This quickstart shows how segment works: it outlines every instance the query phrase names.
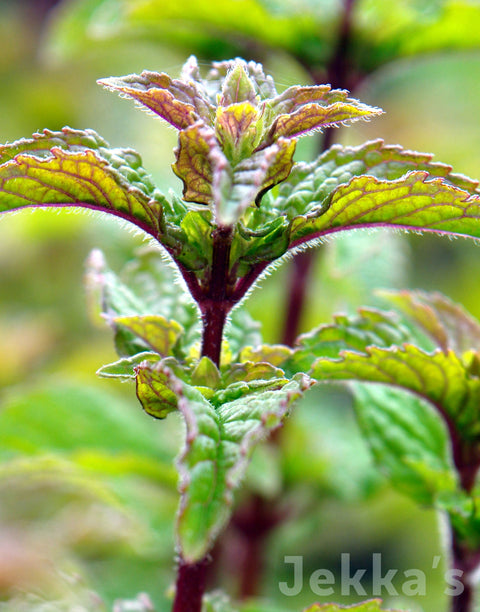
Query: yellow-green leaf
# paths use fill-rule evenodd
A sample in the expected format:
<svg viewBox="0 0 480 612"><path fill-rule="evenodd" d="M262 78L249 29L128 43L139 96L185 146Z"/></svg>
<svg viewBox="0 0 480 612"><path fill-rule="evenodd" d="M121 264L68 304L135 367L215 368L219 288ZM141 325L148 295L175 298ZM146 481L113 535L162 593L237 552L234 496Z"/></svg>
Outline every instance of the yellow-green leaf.
<svg viewBox="0 0 480 612"><path fill-rule="evenodd" d="M132 222L154 237L158 237L162 211L162 206L139 189L131 185L108 162L93 151L71 152L54 147L48 157L42 158L27 154L19 154L9 161L0 166L0 213L27 207L83 207L110 213Z"/></svg>
<svg viewBox="0 0 480 612"><path fill-rule="evenodd" d="M295 218L292 222L292 247L312 239L338 231L365 227L394 227L480 238L480 195L472 194L448 183L442 179L430 179L428 172L410 172L406 176L394 181L380 180L371 176L354 177L347 185L342 185L333 192L330 202L306 215Z"/></svg>

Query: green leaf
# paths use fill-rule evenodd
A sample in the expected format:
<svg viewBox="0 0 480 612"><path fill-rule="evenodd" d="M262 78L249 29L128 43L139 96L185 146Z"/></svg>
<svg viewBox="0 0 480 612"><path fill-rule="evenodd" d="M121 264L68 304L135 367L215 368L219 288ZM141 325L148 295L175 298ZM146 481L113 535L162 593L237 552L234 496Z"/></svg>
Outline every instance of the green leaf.
<svg viewBox="0 0 480 612"><path fill-rule="evenodd" d="M183 198L187 201L207 205L212 203L212 187L213 177L222 176L228 171L228 163L217 143L214 130L200 121L179 132L179 146L176 151L176 161L172 167L175 173L183 182Z"/></svg>
<svg viewBox="0 0 480 612"><path fill-rule="evenodd" d="M221 103L222 106L226 106L244 102L257 102L256 89L245 68L242 64L237 64L227 72L223 83Z"/></svg>
<svg viewBox="0 0 480 612"><path fill-rule="evenodd" d="M225 337L228 343L229 349L233 356L232 361L241 361L238 357L241 350L247 346L257 346L261 344L262 340L260 329L260 324L251 317L247 310L243 307L237 307L231 314L227 322L225 330Z"/></svg>
<svg viewBox="0 0 480 612"><path fill-rule="evenodd" d="M387 145L379 138L356 147L346 147L335 145L321 155L314 161L297 163L291 173L287 182L279 187L279 196L274 206L290 217L300 214L304 215L325 202L327 197L337 188L348 183L353 177L367 174L374 177L391 181L402 178L406 173L413 171L426 171L432 177L443 178L445 182L473 194L477 192L478 182L452 172L451 166L433 161L433 155L405 150L397 145Z"/></svg>
<svg viewBox="0 0 480 612"><path fill-rule="evenodd" d="M382 600L378 599L369 600L359 604L350 605L344 606L336 604L315 604L306 609L302 612L340 612L343 610L349 610L357 612L402 612L398 610L386 610L381 608Z"/></svg>
<svg viewBox="0 0 480 612"><path fill-rule="evenodd" d="M291 381L280 390L257 393L222 405L216 409L194 388L184 384L178 395L178 408L186 420L186 445L179 459L181 502L178 516L177 535L182 557L191 563L203 558L226 523L232 511L233 495L244 475L253 448L283 421L291 406L309 385L308 380Z"/></svg>
<svg viewBox="0 0 480 612"><path fill-rule="evenodd" d="M90 310L97 314L99 309L110 323L120 317L135 317L151 316L151 312L159 312L165 321L170 321L170 340L176 338L170 348L174 345L179 356L188 354L191 348L199 339L199 317L197 309L179 283L175 282L173 273L157 249L149 248L139 251L134 261L127 265L121 278L109 269L101 252L97 250L93 251L87 263L86 283L90 301ZM121 356L129 357L146 351L145 341L139 341L136 335L113 324L116 340L117 349ZM129 372L133 362L118 362L120 370ZM116 364L112 371L117 371Z"/></svg>
<svg viewBox="0 0 480 612"><path fill-rule="evenodd" d="M224 49L231 55L240 55L247 50L248 44L253 40L262 45L266 44L294 51L300 44L325 53L324 45L318 45L319 32L325 32L333 23L328 19L329 26L313 21L311 11L293 13L277 5L274 18L265 5L257 0L244 0L231 4L221 4L213 6L204 0L188 0L181 5L172 4L164 5L158 0L149 0L139 5L133 0L128 0L120 5L112 0L96 0L86 7L87 3L76 0L68 11L62 11L53 24L48 50L56 58L75 53L89 42L93 30L101 37L119 37L123 32L136 35L147 30L154 40L196 51L201 57L218 57Z"/></svg>
<svg viewBox="0 0 480 612"><path fill-rule="evenodd" d="M413 321L427 334L432 338L436 345L446 352L449 348L461 355L470 350L480 351L480 323L476 320L458 304L456 304L440 293L428 293L420 291L388 291L384 290L377 293L391 303Z"/></svg>
<svg viewBox="0 0 480 612"><path fill-rule="evenodd" d="M7 212L26 207L55 207L60 206L89 208L113 214L131 222L153 236L158 238L162 214L162 205L153 199L144 190L129 183L121 173L95 151L87 150L76 152L53 147L49 156L42 158L35 155L20 153L0 166L0 212ZM17 149L21 148L21 140L14 145ZM26 147L29 152L30 145L27 140Z"/></svg>
<svg viewBox="0 0 480 612"><path fill-rule="evenodd" d="M187 245L190 252L188 263L189 269L195 270L204 267L211 266L213 249L212 236L212 225L206 217L207 211L190 211L185 214L180 224L185 236ZM192 257L196 258L195 263L191 262Z"/></svg>
<svg viewBox="0 0 480 612"><path fill-rule="evenodd" d="M134 406L115 395L110 394L99 388L93 388L63 382L47 380L44 386L36 388L22 395L8 396L4 399L0 416L0 452L2 456L30 456L45 452L80 458L89 453L102 453L113 457L150 458L159 464L163 463L169 465L172 456L159 444L157 431L153 430L149 421Z"/></svg>
<svg viewBox="0 0 480 612"><path fill-rule="evenodd" d="M263 127L260 114L257 108L249 102L235 103L227 107L221 106L217 108L215 127L218 141L228 160L234 165L251 154L259 142L263 132ZM243 66L239 67L243 70Z"/></svg>
<svg viewBox="0 0 480 612"><path fill-rule="evenodd" d="M202 357L199 361L192 373L191 382L196 386L208 387L213 390L220 386L220 374L215 364L207 357Z"/></svg>
<svg viewBox="0 0 480 612"><path fill-rule="evenodd" d="M295 349L289 366L297 371L308 371L317 357L337 357L341 351L350 350L363 352L368 346L373 345L380 347L387 347L407 341L409 337L407 330L400 325L396 316L391 313L386 313L375 309L361 308L356 316L334 315L334 323L322 325L316 329L302 335L297 339Z"/></svg>
<svg viewBox="0 0 480 612"><path fill-rule="evenodd" d="M124 380L135 379L135 368L141 363L145 361L149 361L154 363L160 360L158 353L148 352L142 352L134 355L103 366L97 371L97 375L107 378L117 378Z"/></svg>
<svg viewBox="0 0 480 612"><path fill-rule="evenodd" d="M0 146L0 164L14 159L16 155L26 153L42 158L51 157L51 148L59 148L66 151L79 153L94 149L103 158L131 185L148 195L159 199L163 197L155 188L149 175L143 167L140 155L132 149L113 148L100 136L93 130L89 129L83 130L76 130L65 126L61 131L51 131L46 129L41 133L36 133L29 139L24 138L18 141Z"/></svg>
<svg viewBox="0 0 480 612"><path fill-rule="evenodd" d="M116 0L72 0L64 11L57 11L56 19L51 21L47 51L57 59L81 53L100 37L120 41L132 37L144 40L146 32L153 40L195 53L202 57L246 55L254 42L259 55L280 50L299 60L302 65L324 71L338 45L338 30L342 15L343 6L340 2L322 1L304 2L301 13L293 3L284 1L267 4L258 0L239 0L214 6L206 0L186 0L181 4L166 4L160 0L147 0L139 4L136 0L124 0L120 6ZM438 2L411 2L385 3L374 1L362 2L355 9L354 27L350 37L349 67L351 75L368 75L387 63L400 58L435 52L479 48L480 12L478 5L467 0L442 0Z"/></svg>
<svg viewBox="0 0 480 612"><path fill-rule="evenodd" d="M467 366L450 350L445 353L439 350L429 354L414 346L405 344L402 348L394 347L387 349L372 346L365 349L365 353L343 352L339 360L329 360L321 358L315 362L312 368L312 376L320 380L352 380L368 382L376 382L403 388L416 394L432 403L444 417L449 428L454 428L463 441L474 442L479 441L480 431L479 411L480 407L480 378L470 374Z"/></svg>
<svg viewBox="0 0 480 612"><path fill-rule="evenodd" d="M476 238L480 237L480 196L470 194L439 179L430 179L427 172L410 172L403 178L392 181L379 180L371 176L363 176L354 178L346 185L338 187L333 193L329 203L305 216L296 217L292 223L291 247L337 231L363 227L387 226L465 236Z"/></svg>
<svg viewBox="0 0 480 612"><path fill-rule="evenodd" d="M361 119L368 119L381 114L381 110L369 106L352 99L347 99L347 92L345 92L345 102L339 101L327 106L323 106L314 102L301 105L300 108L291 114L279 116L274 125L272 132L272 138L276 139L280 137L289 138L296 138L324 128L336 126L346 123L348 121L355 121Z"/></svg>
<svg viewBox="0 0 480 612"><path fill-rule="evenodd" d="M172 391L171 374L162 362L153 363L149 361L143 361L134 369L136 376L136 391L138 399L146 413L158 419L164 419L171 412L176 410L178 405L178 399L175 391Z"/></svg>
<svg viewBox="0 0 480 612"><path fill-rule="evenodd" d="M279 379L285 381L284 371L265 361L254 362L250 361L240 363L232 363L228 365L222 373L222 378L227 386L236 382L243 382L248 383L254 381L260 380L264 381L274 379Z"/></svg>
<svg viewBox="0 0 480 612"><path fill-rule="evenodd" d="M75 130L66 126L60 131L51 131L46 129L41 133L36 133L29 139L24 138L18 141L0 146L0 165L15 158L16 154L27 153L40 157L45 157L51 155L50 149L54 147L64 149L73 152L82 152L86 149L98 149L102 151L109 148L108 143L104 140L94 131L89 129L85 130Z"/></svg>
<svg viewBox="0 0 480 612"><path fill-rule="evenodd" d="M227 154L232 153L229 143L224 140L219 143L212 128L198 122L179 133L179 146L176 151L176 162L173 166L174 173L183 181L183 196L186 201L212 206L218 222L227 225L235 223L247 207L252 205L266 191L287 177L292 167L295 142L280 138L273 144L238 161L233 167L219 144L227 144Z"/></svg>
<svg viewBox="0 0 480 612"><path fill-rule="evenodd" d="M136 336L145 342L146 345L163 357L171 355L174 347L183 332L183 328L176 321L168 320L159 315L144 315L142 316L127 316L117 317L113 319L113 324L131 331Z"/></svg>
<svg viewBox="0 0 480 612"><path fill-rule="evenodd" d="M411 394L399 389L377 385L355 384L354 391L357 417L364 436L381 471L387 475L392 484L415 499L418 503L432 505L439 495L457 490L457 480L449 452L449 441L445 426L437 412L429 405Z"/></svg>
<svg viewBox="0 0 480 612"><path fill-rule="evenodd" d="M221 174L218 170L219 181L223 183L217 189L215 181L213 193L218 220L225 224L232 224L238 220L247 207L260 203L264 193L280 182L287 178L293 165L293 157L296 145L296 141L279 138L275 143L254 153L249 157L239 162L231 172ZM216 165L221 169L221 164ZM223 181L222 176L226 177Z"/></svg>
<svg viewBox="0 0 480 612"><path fill-rule="evenodd" d="M432 230L454 232L462 229L465 235L476 236L477 219L454 220L455 210L447 206L448 199L437 205L435 199L441 197L466 199L470 193L474 202L478 196L478 182L451 172L450 166L433 161L431 155L404 150L397 146L385 145L381 139L354 148L335 145L313 162L296 164L288 177L278 188L278 195L274 197L269 194L263 198L260 208L245 215L232 244L232 257L241 272L253 264L273 260L283 255L290 248L307 241L341 229L366 226L398 226L409 229L423 228L429 230L427 210L440 217L441 223L447 223L450 214L452 227L439 227ZM409 186L408 172L425 171L430 174L419 177L427 184L418 184L420 192L409 198L399 191L402 184L406 192L415 190ZM369 191L357 201L350 203L346 197L337 202L341 195L350 192L350 180L352 189L360 185ZM409 219L397 219L393 216L401 206ZM423 210L425 197L432 197L432 208ZM374 197L385 204L377 210ZM429 177L442 179L441 183L429 182ZM394 181L398 181L399 193L390 192L396 185ZM386 200L389 195L398 195L399 199ZM373 208L367 218L369 201ZM389 180L377 184L375 178ZM381 187L385 190L384 194L376 193ZM467 201L459 205L467 208ZM463 194L455 188L469 192Z"/></svg>
<svg viewBox="0 0 480 612"><path fill-rule="evenodd" d="M246 346L240 353L239 360L242 362L255 362L253 363L266 362L277 367L283 367L284 365L291 356L293 352L291 348L284 345L261 345L259 346Z"/></svg>
<svg viewBox="0 0 480 612"><path fill-rule="evenodd" d="M437 507L441 510L447 512L450 523L458 541L469 550L478 550L480 543L480 520L478 487L472 492L468 493L463 490L458 490L453 493L448 493L442 496L437 502Z"/></svg>

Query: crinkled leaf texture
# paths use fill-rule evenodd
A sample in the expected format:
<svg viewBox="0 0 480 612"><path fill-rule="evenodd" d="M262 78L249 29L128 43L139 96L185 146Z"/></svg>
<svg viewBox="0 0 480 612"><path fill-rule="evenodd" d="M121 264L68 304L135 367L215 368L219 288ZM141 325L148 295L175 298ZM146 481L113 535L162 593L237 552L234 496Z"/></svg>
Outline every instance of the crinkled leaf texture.
<svg viewBox="0 0 480 612"><path fill-rule="evenodd" d="M97 319L99 314L106 319L114 331L116 348L120 356L126 360L123 370L120 361L115 364L116 368L106 371L107 365L100 372L107 375L133 374L133 367L149 357L138 358L139 354L147 353L161 357L173 356L184 357L200 339L198 310L180 284L176 282L172 272L157 249L149 248L138 252L134 262L128 265L120 277L109 269L102 253L98 250L93 251L87 263L86 284L92 313ZM154 314L161 311L162 316Z"/></svg>
<svg viewBox="0 0 480 612"><path fill-rule="evenodd" d="M366 308L360 308L356 316L335 315L333 323L323 325L301 336L296 340L294 352L288 365L295 371L308 371L316 359L320 357L337 357L341 351L348 350L363 351L367 346L372 345L386 347L404 342L409 339L408 331L399 324L398 317L391 313L385 313L379 310Z"/></svg>
<svg viewBox="0 0 480 612"><path fill-rule="evenodd" d="M261 65L239 59L214 63L211 71L202 79L195 57L191 57L185 65L180 79L173 79L166 74L146 71L139 75L105 79L98 82L109 89L131 98L169 123L179 130L179 144L173 169L183 183L183 196L186 201L210 206L217 222L223 225L233 225L239 220L246 208L260 201L264 193L287 178L292 168L297 138L320 129L362 119L369 119L382 112L348 96L348 91L334 90L328 85L289 88L278 96L272 79L264 74Z"/></svg>
<svg viewBox="0 0 480 612"><path fill-rule="evenodd" d="M353 612L402 612L398 610L386 610L381 608L382 600L378 599L369 600L359 604L350 605L344 606L336 604L315 604L304 610L303 612L340 612L344 610L350 610Z"/></svg>
<svg viewBox="0 0 480 612"><path fill-rule="evenodd" d="M410 172L403 177L393 181L381 180L369 175L352 178L348 184L340 186L334 191L330 200L307 214L294 218L291 228L291 246L295 246L312 239L317 238L342 230L373 227L397 227L401 229L412 229L480 238L480 194L473 194L450 184L440 178L433 178L426 172Z"/></svg>
<svg viewBox="0 0 480 612"><path fill-rule="evenodd" d="M401 347L381 348L373 346L366 348L365 353L343 352L339 360L329 360L321 358L312 366L312 376L320 380L353 380L386 384L405 389L425 399L434 405L444 417L450 429L454 428L464 440L477 441L480 434L480 377L470 374L468 366L452 351L443 352L439 350L432 353L428 353L412 345L405 344Z"/></svg>
<svg viewBox="0 0 480 612"><path fill-rule="evenodd" d="M365 227L387 227L458 234L476 238L480 236L478 182L451 172L451 166L433 161L431 155L404 150L400 147L387 145L381 139L356 147L334 146L312 163L297 163L287 179L279 186L277 195L267 194L262 200L260 208L243 217L231 250L239 266L275 259L284 254L287 250L334 232Z"/></svg>
<svg viewBox="0 0 480 612"><path fill-rule="evenodd" d="M89 208L116 215L133 223L154 237L158 237L162 220L162 202L156 193L146 172L141 166L141 159L134 151L127 149L109 149L107 143L91 130L81 131L65 128L60 132L45 132L33 135L31 139L25 139L0 147L0 212L6 212L24 207L53 207L60 206Z"/></svg>
<svg viewBox="0 0 480 612"><path fill-rule="evenodd" d="M480 392L479 323L461 307L440 294L415 291L381 291L381 295L400 309L415 325L406 333L415 335L418 326L438 349L427 351L408 343L398 346L368 346L370 340L360 324L363 319L348 319L356 334L354 350L339 350L337 358L321 357L312 365L311 374L319 380L363 381L353 384L358 419L365 437L379 466L396 486L422 504L429 504L447 511L457 537L473 549L477 548L480 537L480 524L476 510L478 488L475 483L480 461ZM331 324L334 332L341 336L343 332L342 325Z"/></svg>
<svg viewBox="0 0 480 612"><path fill-rule="evenodd" d="M216 408L197 390L170 375L170 385L178 399L178 408L186 422L186 445L178 461L181 478L180 484L181 498L177 527L177 538L183 558L190 562L194 562L204 557L232 513L233 495L244 475L251 453L256 445L282 423L292 405L310 385L310 381L303 376L273 390L256 393L243 398L225 403Z"/></svg>

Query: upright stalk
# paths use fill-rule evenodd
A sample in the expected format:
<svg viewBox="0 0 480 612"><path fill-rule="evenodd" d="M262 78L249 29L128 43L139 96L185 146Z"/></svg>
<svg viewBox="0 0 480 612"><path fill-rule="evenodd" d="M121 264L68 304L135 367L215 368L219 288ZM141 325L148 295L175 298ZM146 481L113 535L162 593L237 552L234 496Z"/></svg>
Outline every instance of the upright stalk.
<svg viewBox="0 0 480 612"><path fill-rule="evenodd" d="M461 592L452 596L450 608L451 612L474 612L474 587L472 583L472 579L480 560L480 553L472 550L465 546L459 539L454 531L452 537L452 549L451 554L452 558L451 563L452 569L456 571L455 578L460 584L461 588Z"/></svg>
<svg viewBox="0 0 480 612"><path fill-rule="evenodd" d="M299 333L301 321L308 295L308 282L316 255L312 250L298 254L293 260L290 271L286 310L281 341L291 347ZM344 0L344 8L338 34L337 44L326 70L327 81L334 88L348 86L348 53L353 16L353 11L355 0ZM334 129L327 127L319 148L319 154L325 151L333 144ZM315 84L324 82L324 75L320 76L310 65L304 66L312 77Z"/></svg>
<svg viewBox="0 0 480 612"><path fill-rule="evenodd" d="M177 570L176 593L172 612L201 612L203 595L205 590L205 586L208 561L204 559L197 563L189 564L181 559Z"/></svg>
<svg viewBox="0 0 480 612"><path fill-rule="evenodd" d="M476 550L469 547L452 526L451 531L451 569L455 571L454 575L461 587L460 592L451 596L450 612L473 612L475 591L472 580L480 562L480 550ZM447 418L452 448L453 461L460 478L460 485L463 490L470 494L475 484L480 464L480 453L478 447L463 441Z"/></svg>
<svg viewBox="0 0 480 612"><path fill-rule="evenodd" d="M213 231L213 243L212 264L208 284L200 290L196 290L194 296L198 303L202 314L202 344L201 355L211 359L216 366L220 366L221 351L224 328L227 316L234 303L229 294L229 264L232 235L232 228L220 226ZM172 612L201 612L203 595L205 591L209 558L205 558L195 563L189 563L181 557L179 561L177 573L175 598Z"/></svg>
<svg viewBox="0 0 480 612"><path fill-rule="evenodd" d="M232 232L231 227L220 227L213 232L213 243L212 268L208 286L204 295L199 302L202 315L203 330L202 335L202 355L210 358L218 367L220 363L221 348L224 328L227 316L233 305L232 300L228 297L229 263Z"/></svg>

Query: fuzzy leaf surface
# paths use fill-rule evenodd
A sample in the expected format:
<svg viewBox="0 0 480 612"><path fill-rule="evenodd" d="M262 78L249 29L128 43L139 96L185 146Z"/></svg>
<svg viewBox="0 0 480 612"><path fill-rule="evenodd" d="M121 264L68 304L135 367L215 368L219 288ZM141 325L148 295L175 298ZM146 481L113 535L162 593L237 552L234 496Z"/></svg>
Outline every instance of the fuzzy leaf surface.
<svg viewBox="0 0 480 612"><path fill-rule="evenodd" d="M351 380L383 383L408 390L432 403L444 417L449 428L454 427L463 440L473 442L479 439L480 431L479 413L480 401L480 378L470 374L468 367L453 351L442 352L438 350L430 354L412 345L405 344L402 348L394 347L388 349L373 347L366 348L365 353L343 352L339 360L329 360L321 358L315 362L312 368L312 376L319 380Z"/></svg>
<svg viewBox="0 0 480 612"><path fill-rule="evenodd" d="M115 362L103 366L97 370L97 375L107 378L117 378L124 381L136 379L135 368L145 361L155 363L161 360L158 353L145 351L145 352L138 353L133 356L122 358Z"/></svg>
<svg viewBox="0 0 480 612"><path fill-rule="evenodd" d="M413 171L424 171L429 173L430 177L441 178L447 183L473 194L477 192L478 182L459 174L453 173L451 166L433 160L433 155L406 150L397 145L386 145L383 140L378 139L356 147L344 147L340 145L334 145L312 162L300 162L295 165L286 184L279 187L279 196L275 203L276 207L290 217L297 214L305 214L323 202L337 187L347 184L353 177L367 174L379 179L396 180Z"/></svg>
<svg viewBox="0 0 480 612"><path fill-rule="evenodd" d="M460 200L460 215L469 206L461 201L471 195L473 203L478 196L478 182L453 172L450 166L432 160L432 155L403 150L400 146L386 145L381 139L356 147L343 147L336 144L312 163L296 163L287 179L279 185L277 195L266 194L259 208L249 212L249 216L242 220L232 246L232 254L240 271L254 263L273 260L282 256L291 247L332 232L361 226L376 227L389 226L415 229L423 224L428 232L429 213L440 218L442 223L450 223L452 227L445 227L443 231L463 231L464 235L476 236L477 219L468 220L469 208L465 214L466 219L454 220L455 210L447 205L455 193ZM347 198L337 199L359 184L358 201L349 202ZM391 201L387 201L387 191L396 187L397 180L399 189L404 180L405 194L395 193ZM415 193L415 186L409 186L409 172L419 173L419 193ZM394 217L397 209L409 216L403 221ZM424 206L425 197L432 197L432 204L430 208ZM440 183L427 183L432 179L441 179ZM440 205L436 202L446 194ZM432 231L442 231L441 225ZM412 198L406 197L410 189Z"/></svg>
<svg viewBox="0 0 480 612"><path fill-rule="evenodd" d="M343 102L339 101L327 106L323 106L316 103L303 104L300 108L291 114L285 115L280 115L274 125L273 134L273 138L283 137L286 138L297 138L312 132L326 128L361 119L368 119L380 114L382 111L361 103L352 99L347 99Z"/></svg>
<svg viewBox="0 0 480 612"><path fill-rule="evenodd" d="M305 216L295 218L292 223L291 245L294 246L325 235L342 230L379 226L412 229L480 238L480 194L470 195L468 192L446 183L441 179L430 179L427 172L411 172L401 179L390 181L379 180L371 176L354 177L347 185L343 185L335 190L329 203Z"/></svg>
<svg viewBox="0 0 480 612"><path fill-rule="evenodd" d="M83 207L113 214L133 223L154 237L158 237L162 213L162 204L152 199L144 189L129 183L123 173L119 172L108 160L92 150L72 151L57 147L52 148L46 158L31 154L32 146L31 141L26 141L27 153L20 153L0 166L0 212L7 212L26 207L54 207L58 206L73 207ZM125 168L129 166L129 159L123 159ZM120 166L120 150L115 155ZM17 149L21 148L21 141L14 145Z"/></svg>
<svg viewBox="0 0 480 612"><path fill-rule="evenodd" d="M122 77L113 77L99 80L98 83L110 90L118 92L122 96L131 98L162 118L176 128L180 130L187 128L200 118L209 119L211 112L211 106L198 89L194 81L186 82L182 80L172 79L168 74L144 71L139 75L133 74Z"/></svg>
<svg viewBox="0 0 480 612"><path fill-rule="evenodd" d="M282 422L292 404L308 386L307 382L294 380L275 391L265 391L223 404L216 409L195 389L187 385L177 386L178 408L186 420L186 445L179 459L181 502L178 516L177 535L183 558L191 562L201 559L207 553L232 512L233 496L243 477L253 448Z"/></svg>
<svg viewBox="0 0 480 612"><path fill-rule="evenodd" d="M356 316L334 315L334 323L322 325L316 329L302 335L297 340L294 352L289 365L297 371L308 371L317 357L337 357L340 351L350 350L363 352L367 346L373 345L381 347L387 347L407 341L409 337L407 330L399 325L397 317L393 314L367 308L361 308Z"/></svg>

